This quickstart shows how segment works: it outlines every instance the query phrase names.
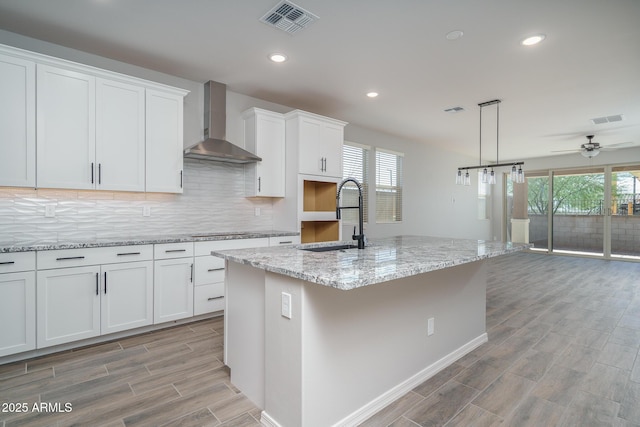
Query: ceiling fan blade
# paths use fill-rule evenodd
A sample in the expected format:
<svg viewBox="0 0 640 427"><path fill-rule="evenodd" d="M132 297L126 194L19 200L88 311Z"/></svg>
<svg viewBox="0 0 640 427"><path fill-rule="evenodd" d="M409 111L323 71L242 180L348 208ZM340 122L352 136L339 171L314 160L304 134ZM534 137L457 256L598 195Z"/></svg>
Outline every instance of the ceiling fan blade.
<svg viewBox="0 0 640 427"><path fill-rule="evenodd" d="M580 152L583 150L579 149L574 149L570 150L553 150L550 152Z"/></svg>
<svg viewBox="0 0 640 427"><path fill-rule="evenodd" d="M613 149L626 148L635 146L640 144L635 143L631 141L630 141L625 142L612 144L609 144L602 148Z"/></svg>

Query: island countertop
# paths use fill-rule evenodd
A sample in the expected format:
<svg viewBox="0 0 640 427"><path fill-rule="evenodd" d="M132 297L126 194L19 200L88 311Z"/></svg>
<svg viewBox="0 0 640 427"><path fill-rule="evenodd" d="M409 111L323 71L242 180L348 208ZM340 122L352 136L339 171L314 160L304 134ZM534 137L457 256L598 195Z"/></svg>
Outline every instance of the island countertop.
<svg viewBox="0 0 640 427"><path fill-rule="evenodd" d="M407 277L516 252L530 248L532 244L477 240L405 235L372 240L362 251L356 248L323 252L315 252L302 250L306 248L335 245L337 243L307 244L278 247L215 251L211 255L223 257L228 260L268 271L343 290L348 290L383 282ZM349 245L354 242L341 242Z"/></svg>

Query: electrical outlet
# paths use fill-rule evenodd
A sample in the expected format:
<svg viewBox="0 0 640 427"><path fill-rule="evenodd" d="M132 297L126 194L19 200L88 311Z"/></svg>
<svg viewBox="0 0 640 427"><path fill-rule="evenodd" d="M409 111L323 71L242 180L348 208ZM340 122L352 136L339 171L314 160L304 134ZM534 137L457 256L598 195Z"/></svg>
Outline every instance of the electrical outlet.
<svg viewBox="0 0 640 427"><path fill-rule="evenodd" d="M281 297L281 315L286 318L291 319L292 315L291 300L291 294L284 292L282 292Z"/></svg>
<svg viewBox="0 0 640 427"><path fill-rule="evenodd" d="M143 215L144 217L148 217L151 216L151 207L149 206L143 206Z"/></svg>
<svg viewBox="0 0 640 427"><path fill-rule="evenodd" d="M434 318L429 318L428 320L427 331L427 335L430 336L434 334Z"/></svg>
<svg viewBox="0 0 640 427"><path fill-rule="evenodd" d="M261 208L259 207L255 207L255 216L260 216L261 214Z"/></svg>
<svg viewBox="0 0 640 427"><path fill-rule="evenodd" d="M45 217L55 217L56 206L52 204L50 205L45 205Z"/></svg>

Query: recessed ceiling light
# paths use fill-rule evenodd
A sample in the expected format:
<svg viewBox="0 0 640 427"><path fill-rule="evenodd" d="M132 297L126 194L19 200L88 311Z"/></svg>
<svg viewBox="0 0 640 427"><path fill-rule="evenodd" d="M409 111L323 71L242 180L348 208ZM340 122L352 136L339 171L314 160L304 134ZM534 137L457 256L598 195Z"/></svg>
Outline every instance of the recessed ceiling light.
<svg viewBox="0 0 640 427"><path fill-rule="evenodd" d="M539 43L545 39L547 37L543 34L539 34L532 36L528 37L521 41L521 44L525 46L530 46L535 45Z"/></svg>
<svg viewBox="0 0 640 427"><path fill-rule="evenodd" d="M446 34L446 39L451 41L460 39L463 35L464 34L463 31L459 30L453 30Z"/></svg>
<svg viewBox="0 0 640 427"><path fill-rule="evenodd" d="M378 97L379 93L377 92L371 91L373 92L369 92L365 95L370 98L374 98Z"/></svg>
<svg viewBox="0 0 640 427"><path fill-rule="evenodd" d="M284 54L280 53L274 53L269 55L269 59L273 62L280 63L287 61L288 57Z"/></svg>

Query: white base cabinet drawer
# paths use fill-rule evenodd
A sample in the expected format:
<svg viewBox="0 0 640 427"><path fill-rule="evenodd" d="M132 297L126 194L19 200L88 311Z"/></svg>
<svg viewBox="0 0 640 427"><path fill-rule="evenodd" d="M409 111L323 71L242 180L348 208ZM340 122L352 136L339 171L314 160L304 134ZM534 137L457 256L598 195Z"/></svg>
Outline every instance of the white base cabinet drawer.
<svg viewBox="0 0 640 427"><path fill-rule="evenodd" d="M216 283L205 285L195 287L194 294L194 315L198 315L217 311L224 310L224 282Z"/></svg>
<svg viewBox="0 0 640 427"><path fill-rule="evenodd" d="M154 259L157 260L162 259L179 258L192 257L194 254L194 242L182 242L180 243L156 244L154 246Z"/></svg>
<svg viewBox="0 0 640 427"><path fill-rule="evenodd" d="M36 252L13 252L11 253L0 253L0 273L9 273L23 271L32 271L36 269Z"/></svg>
<svg viewBox="0 0 640 427"><path fill-rule="evenodd" d="M95 265L117 263L149 260L153 260L153 245L131 245L125 246L86 248L68 249L63 249L37 252L37 262L38 270Z"/></svg>
<svg viewBox="0 0 640 427"><path fill-rule="evenodd" d="M194 278L195 287L196 286L220 282L224 282L225 276L225 262L223 258L211 256L207 256L195 257Z"/></svg>
<svg viewBox="0 0 640 427"><path fill-rule="evenodd" d="M0 274L0 357L35 349L36 345L36 303L35 272L29 272Z"/></svg>
<svg viewBox="0 0 640 427"><path fill-rule="evenodd" d="M300 244L301 240L300 236L299 235L295 235L293 236L284 236L270 237L269 240L269 246L282 246L294 244Z"/></svg>

